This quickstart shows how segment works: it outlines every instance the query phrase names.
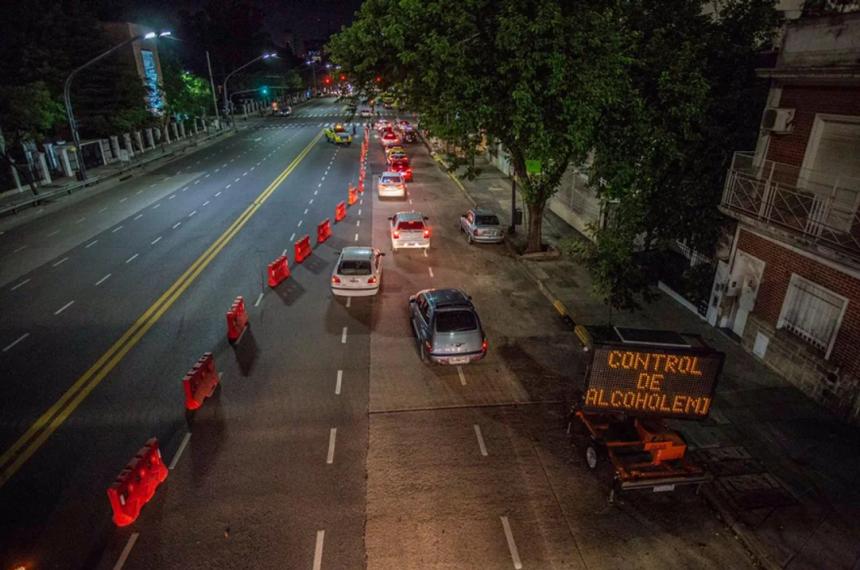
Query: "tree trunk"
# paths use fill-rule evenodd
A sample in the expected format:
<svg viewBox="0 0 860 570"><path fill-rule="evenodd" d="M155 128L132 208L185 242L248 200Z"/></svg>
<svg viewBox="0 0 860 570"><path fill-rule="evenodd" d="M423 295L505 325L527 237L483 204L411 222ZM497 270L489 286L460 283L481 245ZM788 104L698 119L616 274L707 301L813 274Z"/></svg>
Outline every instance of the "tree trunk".
<svg viewBox="0 0 860 570"><path fill-rule="evenodd" d="M528 226L528 234L527 245L525 253L535 253L543 251L542 240L542 219L545 203L540 202L538 203L531 203L527 204L529 213Z"/></svg>

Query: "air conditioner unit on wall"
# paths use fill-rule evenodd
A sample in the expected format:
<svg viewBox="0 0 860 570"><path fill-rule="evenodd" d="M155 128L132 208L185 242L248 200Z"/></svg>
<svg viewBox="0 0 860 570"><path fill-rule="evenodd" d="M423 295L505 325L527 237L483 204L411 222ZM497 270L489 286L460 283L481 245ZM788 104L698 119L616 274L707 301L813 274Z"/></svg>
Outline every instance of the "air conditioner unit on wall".
<svg viewBox="0 0 860 570"><path fill-rule="evenodd" d="M785 133L790 133L793 129L793 122L795 113L795 109L783 108L767 108L764 112L762 120L762 128L776 134Z"/></svg>

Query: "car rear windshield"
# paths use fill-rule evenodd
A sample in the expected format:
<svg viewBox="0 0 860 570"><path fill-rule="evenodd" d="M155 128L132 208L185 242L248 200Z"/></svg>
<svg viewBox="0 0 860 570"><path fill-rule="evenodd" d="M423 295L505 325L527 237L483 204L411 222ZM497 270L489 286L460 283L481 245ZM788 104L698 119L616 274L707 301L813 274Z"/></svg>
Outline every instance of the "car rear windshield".
<svg viewBox="0 0 860 570"><path fill-rule="evenodd" d="M401 177L399 176L382 176L381 181L384 184L397 184L401 183Z"/></svg>
<svg viewBox="0 0 860 570"><path fill-rule="evenodd" d="M338 270L339 275L369 275L371 272L371 265L369 260L342 260Z"/></svg>
<svg viewBox="0 0 860 570"><path fill-rule="evenodd" d="M475 222L479 225L499 225L499 221L496 215L478 215Z"/></svg>
<svg viewBox="0 0 860 570"><path fill-rule="evenodd" d="M404 169L408 167L408 163L406 161L400 160L396 160L392 162L391 166L393 170L397 170Z"/></svg>
<svg viewBox="0 0 860 570"><path fill-rule="evenodd" d="M474 315L471 311L463 310L454 310L452 311L443 311L438 313L436 317L436 328L437 332L458 332L475 330L478 326Z"/></svg>
<svg viewBox="0 0 860 570"><path fill-rule="evenodd" d="M400 221L397 226L399 230L409 231L414 230L420 231L424 229L423 221L417 220L413 220L409 221Z"/></svg>

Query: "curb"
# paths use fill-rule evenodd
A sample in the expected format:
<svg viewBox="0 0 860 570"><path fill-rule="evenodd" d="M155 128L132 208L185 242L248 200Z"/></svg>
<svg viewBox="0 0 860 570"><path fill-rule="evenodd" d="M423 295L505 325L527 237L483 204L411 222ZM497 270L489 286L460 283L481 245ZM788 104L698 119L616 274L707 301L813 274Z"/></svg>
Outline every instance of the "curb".
<svg viewBox="0 0 860 570"><path fill-rule="evenodd" d="M730 510L726 507L716 491L708 485L704 485L701 489L702 494L709 505L732 531L747 550L756 565L767 570L781 570L783 566L773 561L771 557L766 551L760 540L756 537L753 532L749 532L745 524L739 521Z"/></svg>
<svg viewBox="0 0 860 570"><path fill-rule="evenodd" d="M17 215L20 210L35 206L44 201L65 195L70 195L79 190L97 186L102 183L117 178L124 180L131 178L136 175L136 170L145 168L156 162L161 161L167 164L187 153L192 147L196 151L200 145L222 136L229 137L238 131L232 130L222 130L203 139L199 139L193 144L188 144L180 149L174 149L156 156L150 156L131 166L100 176L94 176L87 181L78 183L73 183L67 186L56 188L25 201L18 202L4 207L0 206L0 218L10 213Z"/></svg>

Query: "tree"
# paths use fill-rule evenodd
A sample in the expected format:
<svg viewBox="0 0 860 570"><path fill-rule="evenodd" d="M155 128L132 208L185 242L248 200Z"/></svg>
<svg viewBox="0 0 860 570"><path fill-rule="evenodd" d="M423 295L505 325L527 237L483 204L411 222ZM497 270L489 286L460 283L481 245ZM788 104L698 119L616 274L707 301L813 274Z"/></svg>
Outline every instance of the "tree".
<svg viewBox="0 0 860 570"><path fill-rule="evenodd" d="M625 42L614 23L620 16L613 6L596 0L561 1L551 0L402 0L398 2L366 0L352 25L333 37L328 46L332 56L356 82L369 88L378 76L384 77L385 87L399 88L433 134L457 145L464 153L463 160L469 163L479 137L485 135L501 142L510 154L513 169L529 211L527 252L541 251L542 213L570 162L582 162L594 144L596 125L607 107L615 100L623 81L627 55ZM526 162L539 161L541 173L528 174Z"/></svg>
<svg viewBox="0 0 860 570"><path fill-rule="evenodd" d="M20 173L21 164L15 161L9 150L25 142L33 142L40 143L46 135L51 132L55 125L63 121L65 116L62 106L53 99L46 85L40 81L20 86L0 86L0 129L2 129L4 141L0 146L0 152L5 163ZM37 185L33 176L27 176L33 194L38 195Z"/></svg>
<svg viewBox="0 0 860 570"><path fill-rule="evenodd" d="M203 117L212 106L212 93L208 79L184 70L177 53L170 49L164 49L159 52L163 81L162 87L165 103L164 116L168 121L170 117L184 116L197 117Z"/></svg>
<svg viewBox="0 0 860 570"><path fill-rule="evenodd" d="M660 274L647 260L658 259L679 240L702 252L711 252L724 223L717 207L732 151L751 147L755 140L758 117L766 94L766 84L756 79L755 70L760 50L767 45L778 20L771 0L733 0L725 3L716 18L702 13L702 3L695 0L634 0L626 2L619 25L631 43L632 59L624 93L600 119L590 177L602 201L612 204L610 222L604 227L591 227L595 244L579 244L579 254L595 277L597 287L608 303L618 308L634 308Z"/></svg>

